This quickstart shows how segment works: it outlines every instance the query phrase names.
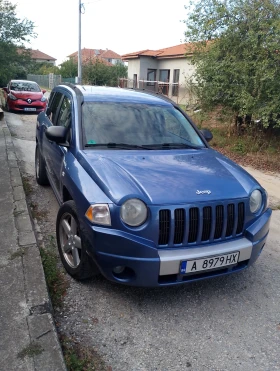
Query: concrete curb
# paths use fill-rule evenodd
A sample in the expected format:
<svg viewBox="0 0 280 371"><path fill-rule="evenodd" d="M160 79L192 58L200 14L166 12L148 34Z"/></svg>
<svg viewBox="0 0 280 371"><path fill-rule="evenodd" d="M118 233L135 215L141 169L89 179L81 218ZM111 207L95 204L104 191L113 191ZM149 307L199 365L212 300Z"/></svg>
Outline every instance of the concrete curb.
<svg viewBox="0 0 280 371"><path fill-rule="evenodd" d="M33 365L32 370L49 371L66 371L66 368L60 344L54 323L52 313L52 307L48 292L44 273L41 258L28 207L26 201L21 175L18 164L18 160L15 153L13 141L9 130L4 119L1 124L5 140L9 171L14 203L14 219L17 232L18 249L17 250L18 254L16 259L21 259L24 281L24 288L27 307L27 321L29 334L30 344L36 344L42 352L33 355Z"/></svg>

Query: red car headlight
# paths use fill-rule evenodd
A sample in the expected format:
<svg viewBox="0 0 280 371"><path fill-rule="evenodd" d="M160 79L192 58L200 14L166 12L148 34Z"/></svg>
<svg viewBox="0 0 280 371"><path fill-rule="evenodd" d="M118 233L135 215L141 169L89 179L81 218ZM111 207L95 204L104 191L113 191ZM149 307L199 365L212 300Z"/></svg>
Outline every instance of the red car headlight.
<svg viewBox="0 0 280 371"><path fill-rule="evenodd" d="M19 98L15 97L12 93L9 93L8 96L11 100L16 100Z"/></svg>

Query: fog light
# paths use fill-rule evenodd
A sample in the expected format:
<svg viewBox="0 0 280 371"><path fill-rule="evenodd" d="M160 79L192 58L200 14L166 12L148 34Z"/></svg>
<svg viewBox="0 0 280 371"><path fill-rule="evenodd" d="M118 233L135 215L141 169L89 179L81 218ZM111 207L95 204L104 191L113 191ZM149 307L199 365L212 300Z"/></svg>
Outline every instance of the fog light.
<svg viewBox="0 0 280 371"><path fill-rule="evenodd" d="M114 273L116 274L120 274L124 272L125 268L125 266L116 266L113 270Z"/></svg>

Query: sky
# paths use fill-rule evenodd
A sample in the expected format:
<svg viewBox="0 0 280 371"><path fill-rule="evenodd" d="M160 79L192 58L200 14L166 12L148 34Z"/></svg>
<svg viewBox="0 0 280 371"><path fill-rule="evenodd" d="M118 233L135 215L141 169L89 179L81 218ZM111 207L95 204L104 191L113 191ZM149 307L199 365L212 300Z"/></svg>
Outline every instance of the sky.
<svg viewBox="0 0 280 371"><path fill-rule="evenodd" d="M109 49L121 55L146 49L157 49L177 45L184 42L184 32L187 26L182 22L186 17L186 11L184 5L188 5L188 0L82 0L84 12L81 17L82 23L81 40L82 48L99 49ZM19 19L27 18L35 24L34 30L38 35L36 39L32 39L26 46L33 49L37 49L57 59L56 66L66 60L68 55L78 50L78 28L79 0L8 0L13 4L17 4L16 13Z"/></svg>

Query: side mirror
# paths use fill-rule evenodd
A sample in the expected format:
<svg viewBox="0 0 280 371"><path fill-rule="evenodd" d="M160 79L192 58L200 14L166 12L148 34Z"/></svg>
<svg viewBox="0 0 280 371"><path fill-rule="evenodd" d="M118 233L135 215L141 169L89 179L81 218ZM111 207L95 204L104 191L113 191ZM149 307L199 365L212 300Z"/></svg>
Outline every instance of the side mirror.
<svg viewBox="0 0 280 371"><path fill-rule="evenodd" d="M8 87L4 87L2 88L7 94L8 92Z"/></svg>
<svg viewBox="0 0 280 371"><path fill-rule="evenodd" d="M67 138L68 130L68 129L62 126L50 126L45 132L47 139L60 145L67 147L69 146L69 144L66 139Z"/></svg>
<svg viewBox="0 0 280 371"><path fill-rule="evenodd" d="M206 129L202 129L201 131L200 129L201 134L203 135L207 142L210 142L213 138L213 136L210 130Z"/></svg>
<svg viewBox="0 0 280 371"><path fill-rule="evenodd" d="M46 92L46 90L44 89L42 89L42 93L45 94Z"/></svg>

